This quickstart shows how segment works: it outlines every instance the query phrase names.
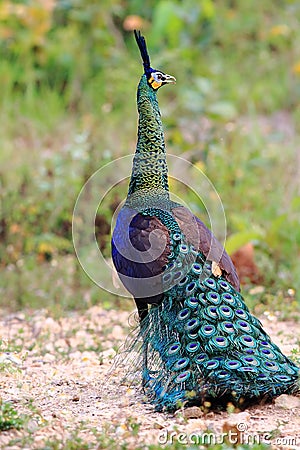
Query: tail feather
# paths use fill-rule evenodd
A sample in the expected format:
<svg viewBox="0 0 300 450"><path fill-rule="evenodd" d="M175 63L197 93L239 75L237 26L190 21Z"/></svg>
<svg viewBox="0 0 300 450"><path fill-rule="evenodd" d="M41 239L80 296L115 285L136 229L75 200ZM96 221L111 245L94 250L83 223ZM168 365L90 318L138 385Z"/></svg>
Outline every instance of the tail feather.
<svg viewBox="0 0 300 450"><path fill-rule="evenodd" d="M185 252L180 259L180 251L172 253L177 262L170 261L169 265L172 269L172 277L181 279L178 284L165 292L162 303L151 308L147 316L142 322L135 338L131 340L128 350L135 350L140 365L143 353L147 351L147 363L143 365L142 372L144 390L157 409L176 410L181 404L202 404L206 401L216 404L226 406L228 401L240 406L259 398L271 398L280 394L300 392L299 379L300 370L293 362L283 355L264 330L260 321L251 315L240 293L236 291L228 281L221 277L216 277L211 271L211 266L199 251L195 256L195 248L184 246L180 248ZM181 278L180 268L184 265L182 258L188 258L190 253L194 253L195 259L188 274Z"/></svg>
<svg viewBox="0 0 300 450"><path fill-rule="evenodd" d="M142 324L139 336L147 344L148 358L148 366L143 369L144 388L150 399L159 409L176 410L181 404L202 404L206 401L216 404L226 406L228 401L240 406L258 398L271 398L282 393L293 393L300 392L300 387L298 383L299 373L298 367L281 353L277 346L272 343L269 337L261 328L258 335L232 333L233 337L226 335L226 331L214 329L214 335L204 337L199 326L197 337L183 329L181 325L177 326L176 319L167 317L164 302L159 306L151 309L148 316ZM197 309L184 324L197 318L202 322L204 316ZM177 309L179 315L185 309L179 300ZM208 329L211 325L203 325Z"/></svg>

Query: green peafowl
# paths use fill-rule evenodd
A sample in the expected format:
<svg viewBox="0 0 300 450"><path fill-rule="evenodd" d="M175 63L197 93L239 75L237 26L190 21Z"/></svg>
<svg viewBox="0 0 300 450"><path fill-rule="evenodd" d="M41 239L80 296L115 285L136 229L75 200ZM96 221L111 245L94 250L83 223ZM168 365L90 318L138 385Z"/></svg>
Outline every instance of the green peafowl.
<svg viewBox="0 0 300 450"><path fill-rule="evenodd" d="M121 281L135 299L140 321L138 336L134 344L139 350L141 357L142 382L145 393L158 410L175 411L180 405L207 404L226 406L229 401L240 406L262 399L270 399L283 393L299 393L299 368L280 351L263 329L260 321L251 314L240 293L239 281L234 265L222 246L203 223L186 208L170 200L164 137L160 112L157 100L157 92L159 87L176 82L175 78L151 67L144 37L135 31L135 37L143 60L144 72L139 83L137 93L138 121L138 138L127 198L118 216L112 238L112 258Z"/></svg>

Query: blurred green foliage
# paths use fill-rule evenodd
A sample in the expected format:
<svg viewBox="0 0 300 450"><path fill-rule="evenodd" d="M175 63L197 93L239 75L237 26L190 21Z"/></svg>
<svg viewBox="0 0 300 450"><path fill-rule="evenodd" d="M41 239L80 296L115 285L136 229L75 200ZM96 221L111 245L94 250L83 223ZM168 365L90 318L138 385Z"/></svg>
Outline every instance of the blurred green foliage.
<svg viewBox="0 0 300 450"><path fill-rule="evenodd" d="M297 43L300 36L300 5L296 0L239 2L234 0L146 0L142 2L135 0L33 0L21 1L3 0L0 4L0 136L0 279L1 305L9 308L48 306L56 310L85 307L102 300L108 307L114 299L92 285L80 268L74 254L71 238L72 214L77 195L87 178L104 163L134 151L136 134L135 90L141 71L140 58L132 34L132 28L141 28L146 35L153 65L176 76L178 85L161 90L160 101L169 152L186 157L198 165L213 182L222 199L227 216L229 237L227 247L230 253L250 241L255 245L257 262L273 301L279 291L282 298L288 290L293 307L300 292L300 162L299 149L300 49ZM104 254L109 255L110 220L117 199L123 200L125 190L120 188L110 206L97 216L97 237ZM188 190L175 185L174 190L206 221L204 205Z"/></svg>
<svg viewBox="0 0 300 450"><path fill-rule="evenodd" d="M21 429L24 423L24 418L20 417L18 413L13 407L10 403L0 401L0 431L6 431L12 429Z"/></svg>

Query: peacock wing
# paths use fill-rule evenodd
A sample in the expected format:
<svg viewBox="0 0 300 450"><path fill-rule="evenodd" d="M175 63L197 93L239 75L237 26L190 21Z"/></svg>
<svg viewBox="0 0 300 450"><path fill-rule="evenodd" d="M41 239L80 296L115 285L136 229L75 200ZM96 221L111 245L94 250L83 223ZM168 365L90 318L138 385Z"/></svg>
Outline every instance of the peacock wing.
<svg viewBox="0 0 300 450"><path fill-rule="evenodd" d="M233 286L236 290L240 291L240 284L236 269L231 259L225 250L223 246L201 220L190 212L186 207L177 207L172 209L173 214L187 240L193 244L200 251L211 261L213 262L217 276L219 271L219 275L223 275Z"/></svg>
<svg viewBox="0 0 300 450"><path fill-rule="evenodd" d="M112 238L112 258L119 276L124 285L135 298L140 297L147 297L146 293L148 288L150 297L151 292L160 291L159 286L161 283L161 274L168 261L170 239L167 227L155 216L144 215L135 210L124 207L119 214Z"/></svg>

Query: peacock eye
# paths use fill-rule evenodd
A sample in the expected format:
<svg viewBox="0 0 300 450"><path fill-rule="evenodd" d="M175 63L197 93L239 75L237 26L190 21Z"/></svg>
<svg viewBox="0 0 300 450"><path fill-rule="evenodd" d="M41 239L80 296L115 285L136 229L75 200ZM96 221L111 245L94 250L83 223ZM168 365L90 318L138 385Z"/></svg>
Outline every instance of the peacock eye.
<svg viewBox="0 0 300 450"><path fill-rule="evenodd" d="M162 74L160 73L155 73L155 77L156 81L161 81L162 79Z"/></svg>

